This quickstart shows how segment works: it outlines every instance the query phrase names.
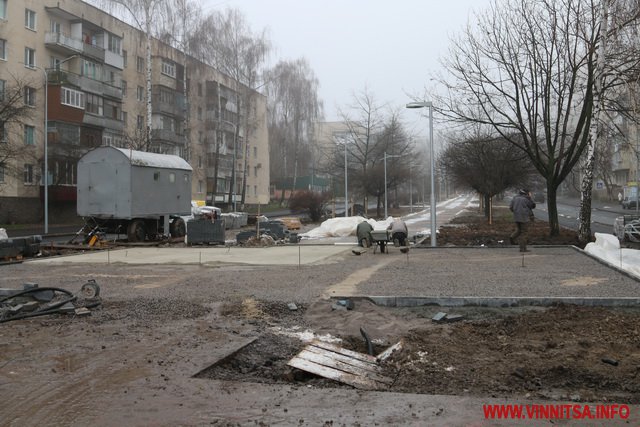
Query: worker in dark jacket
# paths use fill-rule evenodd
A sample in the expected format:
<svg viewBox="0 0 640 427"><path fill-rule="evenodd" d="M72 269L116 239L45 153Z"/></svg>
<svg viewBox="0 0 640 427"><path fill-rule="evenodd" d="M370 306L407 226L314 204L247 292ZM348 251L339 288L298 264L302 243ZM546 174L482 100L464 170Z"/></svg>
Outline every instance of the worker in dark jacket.
<svg viewBox="0 0 640 427"><path fill-rule="evenodd" d="M509 208L513 212L516 229L510 236L510 243L514 245L519 237L519 242L520 252L530 252L526 249L527 244L529 223L533 217L532 209L536 208L536 205L531 198L531 193L526 189L521 189L517 195L511 200Z"/></svg>
<svg viewBox="0 0 640 427"><path fill-rule="evenodd" d="M366 221L361 221L357 226L356 232L357 236L358 246L365 247L370 247L372 243L373 239L372 240L371 232L374 228Z"/></svg>

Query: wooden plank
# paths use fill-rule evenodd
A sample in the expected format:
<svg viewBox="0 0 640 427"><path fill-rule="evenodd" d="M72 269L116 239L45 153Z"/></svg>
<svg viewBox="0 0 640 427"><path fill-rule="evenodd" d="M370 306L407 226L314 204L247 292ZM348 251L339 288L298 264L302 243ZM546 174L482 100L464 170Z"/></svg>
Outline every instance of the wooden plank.
<svg viewBox="0 0 640 427"><path fill-rule="evenodd" d="M308 351L309 350L302 350L296 357L307 361L343 372L366 378L377 382L389 385L394 381L392 379L376 373L364 368L345 363L332 357L336 353L330 353L320 354Z"/></svg>
<svg viewBox="0 0 640 427"><path fill-rule="evenodd" d="M376 357L377 361L383 361L390 357L394 352L399 351L402 349L403 343L404 342L400 341L395 344L389 347L384 351L377 356Z"/></svg>
<svg viewBox="0 0 640 427"><path fill-rule="evenodd" d="M331 343L323 342L318 340L314 340L309 344L311 345L341 354L355 358L361 360L365 362L369 362L374 364L377 363L376 357L370 355L357 352L346 349Z"/></svg>
<svg viewBox="0 0 640 427"><path fill-rule="evenodd" d="M320 355L325 355L343 363L348 364L357 368L365 370L372 373L377 373L382 371L382 368L376 363L365 362L355 358L330 351L313 346L308 346L303 350L305 351L313 353Z"/></svg>
<svg viewBox="0 0 640 427"><path fill-rule="evenodd" d="M350 385L356 388L366 390L377 390L386 387L382 384L364 377L359 376L347 373L330 368L299 358L296 356L290 360L287 364L295 368L299 369L333 380Z"/></svg>

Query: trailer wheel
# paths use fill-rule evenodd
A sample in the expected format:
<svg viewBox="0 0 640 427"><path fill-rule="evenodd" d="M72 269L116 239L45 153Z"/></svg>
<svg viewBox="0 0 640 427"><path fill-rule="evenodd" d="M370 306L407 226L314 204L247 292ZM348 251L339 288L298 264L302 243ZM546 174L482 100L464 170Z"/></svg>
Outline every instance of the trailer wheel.
<svg viewBox="0 0 640 427"><path fill-rule="evenodd" d="M129 224L127 235L129 242L144 242L146 235L146 230L143 221L139 220L135 220Z"/></svg>
<svg viewBox="0 0 640 427"><path fill-rule="evenodd" d="M176 218L170 225L170 231L171 237L177 238L184 237L186 234L186 226L185 221L181 218Z"/></svg>

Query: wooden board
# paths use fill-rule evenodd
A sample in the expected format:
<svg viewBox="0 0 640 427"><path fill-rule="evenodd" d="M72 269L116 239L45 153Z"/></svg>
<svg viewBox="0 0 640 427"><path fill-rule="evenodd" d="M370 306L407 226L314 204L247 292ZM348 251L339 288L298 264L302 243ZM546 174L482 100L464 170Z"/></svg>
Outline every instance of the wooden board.
<svg viewBox="0 0 640 427"><path fill-rule="evenodd" d="M387 388L394 380L384 375L382 369L378 364L375 357L345 349L336 345L319 341L315 341L308 345L298 354L289 361L288 365L323 377L350 385L359 389L370 390L378 390Z"/></svg>

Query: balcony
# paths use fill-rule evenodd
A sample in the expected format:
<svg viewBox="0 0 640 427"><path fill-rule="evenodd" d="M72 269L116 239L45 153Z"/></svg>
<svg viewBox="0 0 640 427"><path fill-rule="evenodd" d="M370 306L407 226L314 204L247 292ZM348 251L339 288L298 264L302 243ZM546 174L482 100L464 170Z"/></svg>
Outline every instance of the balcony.
<svg viewBox="0 0 640 427"><path fill-rule="evenodd" d="M105 50L102 48L92 44L84 43L83 44L83 52L85 55L90 57L96 59L101 62L105 62Z"/></svg>
<svg viewBox="0 0 640 427"><path fill-rule="evenodd" d="M175 102L168 102L161 100L159 94L154 93L152 96L152 100L154 112L168 114L180 120L184 118L184 96L175 93Z"/></svg>
<svg viewBox="0 0 640 427"><path fill-rule="evenodd" d="M81 89L82 90L94 93L100 93L107 97L122 100L122 89L105 82L93 79L70 72L56 69L47 69L48 83L52 85L56 84L61 85L69 84Z"/></svg>
<svg viewBox="0 0 640 427"><path fill-rule="evenodd" d="M104 60L105 64L112 66L121 70L124 68L124 57L120 54L112 52L108 50L104 52Z"/></svg>
<svg viewBox="0 0 640 427"><path fill-rule="evenodd" d="M176 144L184 144L185 140L185 136L176 134L174 131L165 129L151 129L151 135L152 139L157 139L157 140L170 142Z"/></svg>
<svg viewBox="0 0 640 427"><path fill-rule="evenodd" d="M82 53L84 44L82 40L73 38L62 33L52 32L45 32L45 45L50 48L67 54L75 54Z"/></svg>
<svg viewBox="0 0 640 427"><path fill-rule="evenodd" d="M83 124L85 124L98 127L103 129L107 129L120 132L124 131L124 124L122 121L103 116L94 115L90 113L85 113L83 119Z"/></svg>

